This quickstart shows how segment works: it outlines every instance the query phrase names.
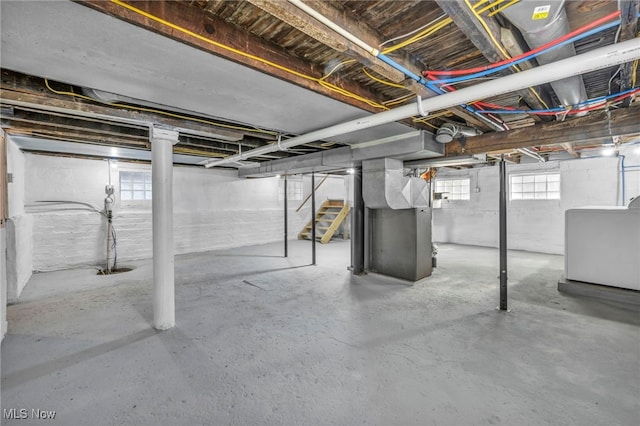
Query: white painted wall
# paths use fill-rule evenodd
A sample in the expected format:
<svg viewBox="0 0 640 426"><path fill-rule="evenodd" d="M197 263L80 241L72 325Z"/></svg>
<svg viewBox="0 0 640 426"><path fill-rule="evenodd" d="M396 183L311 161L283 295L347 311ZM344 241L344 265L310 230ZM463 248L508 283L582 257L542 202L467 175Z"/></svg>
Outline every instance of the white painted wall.
<svg viewBox="0 0 640 426"><path fill-rule="evenodd" d="M6 264L7 270L7 299L9 303L16 302L32 273L32 216L25 212L24 205L26 185L26 160L25 156L12 141L8 136L7 141L7 170L12 176L12 182L8 182L8 212L9 216L6 228L6 245L7 251Z"/></svg>
<svg viewBox="0 0 640 426"><path fill-rule="evenodd" d="M283 238L283 201L278 199L278 178L252 179L239 179L236 171L232 171L176 166L174 170L174 234L176 254L213 250L278 241ZM107 161L43 156L26 153L27 182L26 193L27 210L33 217L33 269L39 271L62 269L82 265L104 265L106 248L106 220L100 215L82 206L64 205L41 207L33 205L38 201L63 200L89 203L101 210L103 206L104 188L109 179L109 166ZM119 265L128 260L148 258L152 255L151 201L120 201L117 195L114 210L114 223L117 233L117 248ZM289 237L294 238L310 217L310 201L299 213L294 212L301 202L289 201ZM344 198L345 187L342 178L330 177L318 190L316 198L318 207L326 198ZM118 169L111 169L111 180L119 194L119 171L150 170L150 164L118 163ZM303 178L304 196L311 191L310 177Z"/></svg>
<svg viewBox="0 0 640 426"><path fill-rule="evenodd" d="M7 331L6 307L7 303L6 258L5 254L6 252L6 234L5 229L3 226L0 230L0 253L4 254L0 256L0 342L3 339Z"/></svg>
<svg viewBox="0 0 640 426"><path fill-rule="evenodd" d="M636 145L626 145L620 150L620 154L624 156L625 172L625 205L634 197L640 196L640 141Z"/></svg>
<svg viewBox="0 0 640 426"><path fill-rule="evenodd" d="M507 173L532 173L548 171L559 171L561 175L561 200L516 200L508 202L508 245L510 249L559 254L564 254L564 214L567 209L588 205L611 206L619 203L620 183L619 158L596 158L513 165L508 165ZM433 210L433 231L434 241L494 247L499 245L499 225L498 210L499 180L498 167L484 167L470 170L452 171L441 169L436 178L459 177L471 177L471 201L443 201L442 208ZM630 191L638 191L638 187L628 184L627 195L632 195ZM481 192L473 191L477 185Z"/></svg>
<svg viewBox="0 0 640 426"><path fill-rule="evenodd" d="M7 330L6 310L7 302L7 273L6 252L7 254L6 245L6 234L5 225L3 222L0 226L0 343L3 339ZM6 150L5 144L6 140L4 131L0 128L0 141L2 141L2 147ZM0 173L6 173L9 171L5 169L5 164L0 164ZM4 200L0 200L0 203L4 203ZM1 218L4 222L4 217Z"/></svg>

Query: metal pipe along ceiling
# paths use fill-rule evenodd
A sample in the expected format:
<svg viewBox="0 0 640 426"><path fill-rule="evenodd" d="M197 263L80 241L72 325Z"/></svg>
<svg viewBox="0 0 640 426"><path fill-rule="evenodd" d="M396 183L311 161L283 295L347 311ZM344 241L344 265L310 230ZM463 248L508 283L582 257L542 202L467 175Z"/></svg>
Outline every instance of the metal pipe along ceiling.
<svg viewBox="0 0 640 426"><path fill-rule="evenodd" d="M424 100L419 100L415 103L332 126L288 139L279 144L268 145L218 160L213 160L203 163L207 168L245 160L253 157L352 132L381 125L419 115L425 115L429 112L450 108L462 104L562 79L640 59L640 44L635 38L623 42L603 47L575 56L497 79L485 82Z"/></svg>
<svg viewBox="0 0 640 426"><path fill-rule="evenodd" d="M384 54L376 48L368 44L317 11L304 3L300 0L287 0L292 4L310 16L363 49L371 55L387 64L425 87L430 91L438 93L422 76L415 73ZM491 119L467 107L465 107L477 117L499 131L505 131L505 127Z"/></svg>
<svg viewBox="0 0 640 426"><path fill-rule="evenodd" d="M517 3L500 12L518 28L531 49L544 45L569 33L570 29L564 5L565 1L554 2L544 1L530 1ZM575 76L564 80L552 82L551 85L562 105L574 105L587 100L586 90L581 76ZM576 55L574 45L570 43L559 48L554 49L536 57L539 64L543 65ZM549 15L549 19L532 19L538 9L546 10Z"/></svg>

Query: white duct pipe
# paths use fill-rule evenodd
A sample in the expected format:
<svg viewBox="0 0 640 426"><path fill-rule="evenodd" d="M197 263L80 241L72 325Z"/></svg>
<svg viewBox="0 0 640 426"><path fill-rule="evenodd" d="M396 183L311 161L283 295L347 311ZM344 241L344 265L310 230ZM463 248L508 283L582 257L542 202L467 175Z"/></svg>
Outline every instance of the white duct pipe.
<svg viewBox="0 0 640 426"><path fill-rule="evenodd" d="M515 150L521 153L537 160L541 162L545 162L544 158L538 154L526 148L519 148Z"/></svg>
<svg viewBox="0 0 640 426"><path fill-rule="evenodd" d="M401 107L315 131L286 140L279 145L284 149L396 121L425 113L449 108L462 104L530 87L535 86L640 59L640 44L636 38L597 49L586 53L521 72L461 89ZM204 167L213 167L277 151L280 147L275 144L254 149L239 155L235 155L206 163Z"/></svg>
<svg viewBox="0 0 640 426"><path fill-rule="evenodd" d="M281 150L285 150L299 145L357 131L400 120L413 116L421 114L420 100L415 104L411 104L401 107L329 127L291 138L278 144L267 145L248 151L244 153L231 156L218 160L210 161L204 165L208 168L227 163L241 161L253 157Z"/></svg>

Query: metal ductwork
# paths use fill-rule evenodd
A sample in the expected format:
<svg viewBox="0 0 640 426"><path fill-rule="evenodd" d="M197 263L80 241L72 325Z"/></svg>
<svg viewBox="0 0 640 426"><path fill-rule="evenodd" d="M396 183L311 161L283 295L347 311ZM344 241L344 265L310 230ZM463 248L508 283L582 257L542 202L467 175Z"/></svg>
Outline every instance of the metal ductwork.
<svg viewBox="0 0 640 426"><path fill-rule="evenodd" d="M526 0L517 3L505 9L501 13L519 29L524 39L531 49L537 48L570 32L568 20L564 6L565 0L553 1ZM587 95L581 74L564 79L550 82L550 84L562 105L573 105L587 100ZM576 52L572 43L540 55L536 58L539 64L542 65L575 56Z"/></svg>
<svg viewBox="0 0 640 426"><path fill-rule="evenodd" d="M362 161L363 185L363 198L367 208L376 209L406 209L420 207L429 207L429 191L427 182L421 178L404 176L403 161L389 158Z"/></svg>
<svg viewBox="0 0 640 426"><path fill-rule="evenodd" d="M476 136L483 133L479 130L466 126L450 123L445 123L438 129L435 137L438 142L443 143L448 143L452 141L457 138L471 136L469 137Z"/></svg>

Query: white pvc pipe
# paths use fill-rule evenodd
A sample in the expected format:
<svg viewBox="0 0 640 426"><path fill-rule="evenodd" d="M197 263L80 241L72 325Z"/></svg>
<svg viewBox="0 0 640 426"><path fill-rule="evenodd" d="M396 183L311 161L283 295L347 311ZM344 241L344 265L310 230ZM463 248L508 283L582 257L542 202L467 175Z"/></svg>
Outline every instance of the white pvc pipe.
<svg viewBox="0 0 640 426"><path fill-rule="evenodd" d="M377 57L379 53L379 50L371 46L346 30L329 19L314 9L308 6L300 0L289 0L289 2L331 29L357 45L372 55Z"/></svg>
<svg viewBox="0 0 640 426"><path fill-rule="evenodd" d="M288 148L400 120L418 115L422 112L436 111L471 102L577 75L640 59L640 41L636 38L627 41L599 48L589 52L507 76L423 100L420 107L420 103L407 105L312 132L289 139L281 143L281 147ZM239 155L235 155L206 163L204 167L213 167L277 151L279 146L273 144L254 149Z"/></svg>
<svg viewBox="0 0 640 426"><path fill-rule="evenodd" d="M178 132L171 130L160 129L152 127L150 133L152 153L152 216L153 238L153 305L154 317L153 321L155 329L164 330L169 329L175 326L174 258L172 178L173 166L172 146L178 142Z"/></svg>

